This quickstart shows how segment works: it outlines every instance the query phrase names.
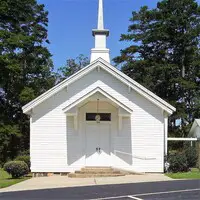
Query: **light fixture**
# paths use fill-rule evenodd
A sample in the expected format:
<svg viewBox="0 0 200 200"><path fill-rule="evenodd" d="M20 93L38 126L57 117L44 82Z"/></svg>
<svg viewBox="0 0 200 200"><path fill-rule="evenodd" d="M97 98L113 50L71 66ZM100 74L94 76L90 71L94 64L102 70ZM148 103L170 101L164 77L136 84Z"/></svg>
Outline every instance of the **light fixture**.
<svg viewBox="0 0 200 200"><path fill-rule="evenodd" d="M100 123L101 117L99 113L99 99L97 99L97 113L95 117L96 122L99 123Z"/></svg>

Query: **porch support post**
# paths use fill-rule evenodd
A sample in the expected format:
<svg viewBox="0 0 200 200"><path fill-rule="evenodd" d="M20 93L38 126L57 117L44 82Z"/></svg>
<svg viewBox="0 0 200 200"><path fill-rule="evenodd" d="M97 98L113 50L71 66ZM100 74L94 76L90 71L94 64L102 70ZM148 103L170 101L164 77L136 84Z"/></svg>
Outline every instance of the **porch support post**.
<svg viewBox="0 0 200 200"><path fill-rule="evenodd" d="M168 152L167 154L168 150L168 117L167 113L164 112L164 147L165 145L164 150L164 155L167 156Z"/></svg>
<svg viewBox="0 0 200 200"><path fill-rule="evenodd" d="M198 157L197 166L200 171L200 138L198 138L197 143L197 153Z"/></svg>
<svg viewBox="0 0 200 200"><path fill-rule="evenodd" d="M122 128L122 116L119 116L118 119L118 129L121 130Z"/></svg>
<svg viewBox="0 0 200 200"><path fill-rule="evenodd" d="M75 115L74 116L74 129L77 130L78 126L77 114Z"/></svg>

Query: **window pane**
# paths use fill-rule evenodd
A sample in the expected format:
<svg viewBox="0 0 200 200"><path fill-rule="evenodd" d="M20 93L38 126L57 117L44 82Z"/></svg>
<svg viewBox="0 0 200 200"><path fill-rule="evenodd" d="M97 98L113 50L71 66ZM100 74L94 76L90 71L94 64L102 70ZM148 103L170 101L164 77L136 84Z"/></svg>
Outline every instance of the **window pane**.
<svg viewBox="0 0 200 200"><path fill-rule="evenodd" d="M100 115L100 119L101 117L100 121L111 121L111 113L98 113L98 115ZM96 121L95 118L97 114L97 113L86 113L86 121Z"/></svg>
<svg viewBox="0 0 200 200"><path fill-rule="evenodd" d="M95 119L96 113L86 113L86 121L95 121Z"/></svg>
<svg viewBox="0 0 200 200"><path fill-rule="evenodd" d="M102 113L100 114L101 118L101 121L111 121L111 114L109 113Z"/></svg>

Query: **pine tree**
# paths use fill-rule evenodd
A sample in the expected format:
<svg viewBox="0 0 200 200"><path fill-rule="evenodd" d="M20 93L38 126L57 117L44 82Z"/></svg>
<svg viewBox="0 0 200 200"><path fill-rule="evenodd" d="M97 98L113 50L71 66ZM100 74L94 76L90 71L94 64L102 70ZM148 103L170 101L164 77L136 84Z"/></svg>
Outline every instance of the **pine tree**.
<svg viewBox="0 0 200 200"><path fill-rule="evenodd" d="M67 78L80 70L89 64L89 58L84 56L85 55L81 54L79 56L74 59L75 58L71 58L66 60L66 64L62 67L61 66L58 70L57 77L58 82L59 82Z"/></svg>
<svg viewBox="0 0 200 200"><path fill-rule="evenodd" d="M138 12L133 12L130 20L131 24L128 29L128 34L121 34L121 41L126 41L131 42L131 46L121 50L121 55L115 58L114 61L121 66L122 71L132 78L142 84L153 92L173 105L177 108L177 111L170 117L169 130L177 136L183 136L188 134L188 130L187 125L191 123L198 114L200 109L198 99L200 99L200 54L199 49L200 45L199 41L200 33L200 6L193 0L163 0L157 4L156 9L150 9L146 6L142 7Z"/></svg>

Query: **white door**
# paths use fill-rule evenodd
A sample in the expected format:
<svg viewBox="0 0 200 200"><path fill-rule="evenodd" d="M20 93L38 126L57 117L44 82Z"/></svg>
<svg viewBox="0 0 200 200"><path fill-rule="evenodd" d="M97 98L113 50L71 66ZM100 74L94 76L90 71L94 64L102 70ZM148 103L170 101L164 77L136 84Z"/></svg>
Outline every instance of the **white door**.
<svg viewBox="0 0 200 200"><path fill-rule="evenodd" d="M105 123L103 122L99 123L93 122L95 123L86 123L86 166L109 166L111 165L110 160L110 123Z"/></svg>

